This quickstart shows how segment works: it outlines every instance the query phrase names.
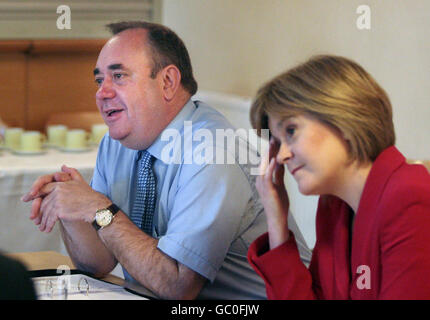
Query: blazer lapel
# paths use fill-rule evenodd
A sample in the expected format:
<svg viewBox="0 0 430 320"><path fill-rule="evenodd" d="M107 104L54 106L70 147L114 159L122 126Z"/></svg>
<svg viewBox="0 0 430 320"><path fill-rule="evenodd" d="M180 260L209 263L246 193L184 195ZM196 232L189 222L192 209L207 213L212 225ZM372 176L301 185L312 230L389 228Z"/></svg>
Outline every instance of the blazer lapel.
<svg viewBox="0 0 430 320"><path fill-rule="evenodd" d="M333 255L334 263L334 299L349 299L350 277L350 258L349 237L350 239L349 231L350 217L349 213L350 209L346 203L342 201L338 201L336 205L340 207L336 211L339 215L336 220L335 232L336 236L336 240L334 243L334 251Z"/></svg>

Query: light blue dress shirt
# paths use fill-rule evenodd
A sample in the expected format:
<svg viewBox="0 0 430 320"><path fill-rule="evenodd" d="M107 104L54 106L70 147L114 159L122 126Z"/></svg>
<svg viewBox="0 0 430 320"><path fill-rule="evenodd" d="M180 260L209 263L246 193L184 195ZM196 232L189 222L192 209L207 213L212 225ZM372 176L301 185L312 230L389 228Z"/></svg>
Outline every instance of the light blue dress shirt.
<svg viewBox="0 0 430 320"><path fill-rule="evenodd" d="M246 257L249 244L267 230L263 209L254 185L256 177L249 174L250 165L237 163L230 164L216 164L215 155L223 154L237 159L237 154L224 142L217 138L214 144L202 151L203 139L187 140L188 135L191 131L194 138L200 133L212 134L215 139L217 130L235 128L217 111L201 102L190 100L164 131L147 150L155 157L154 170L156 177L157 198L153 224L153 237L158 239L158 249L203 276L209 280L201 292L198 298L209 299L266 299L264 283L248 264ZM104 194L116 204L127 216L131 213L135 196L136 162L138 151L126 148L107 134L100 143L96 166L91 184L93 189ZM213 163L190 161L196 155L214 159ZM125 278L130 281L134 280L123 267ZM178 132L176 137L169 133ZM166 156L170 157L170 162L166 160Z"/></svg>

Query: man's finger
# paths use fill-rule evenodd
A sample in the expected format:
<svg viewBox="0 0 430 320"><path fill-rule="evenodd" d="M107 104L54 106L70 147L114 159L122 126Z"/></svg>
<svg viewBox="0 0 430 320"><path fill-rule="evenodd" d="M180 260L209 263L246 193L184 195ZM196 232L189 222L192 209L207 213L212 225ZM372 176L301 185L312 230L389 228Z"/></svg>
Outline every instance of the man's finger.
<svg viewBox="0 0 430 320"><path fill-rule="evenodd" d="M22 201L27 202L35 199L35 195L39 190L41 188L45 185L51 182L55 181L54 178L54 174L49 174L51 175L45 175L40 177L35 181L30 189L30 191L21 198Z"/></svg>
<svg viewBox="0 0 430 320"><path fill-rule="evenodd" d="M81 175L77 169L69 167L65 165L64 164L61 168L62 172L69 174L72 178L74 180L78 180L85 181L85 180Z"/></svg>
<svg viewBox="0 0 430 320"><path fill-rule="evenodd" d="M30 201L34 200L37 196L36 196L40 190L45 185L52 182L63 182L71 180L72 178L68 173L62 172L58 172L51 174L42 176L37 179L36 180L33 184L29 192L23 196L21 197L21 201L27 202Z"/></svg>
<svg viewBox="0 0 430 320"><path fill-rule="evenodd" d="M43 213L43 207L42 209L43 200L42 198L38 198L33 201L37 201L35 205L34 211L36 212L37 209L37 214L33 220L33 223L38 226L41 222ZM37 203L40 201L40 204ZM36 207L38 206L39 208ZM33 208L32 209L33 211Z"/></svg>
<svg viewBox="0 0 430 320"><path fill-rule="evenodd" d="M31 200L33 200L40 197L44 197L51 193L55 188L58 184L57 182L52 182L50 183L49 183L40 188L36 193L31 196Z"/></svg>
<svg viewBox="0 0 430 320"><path fill-rule="evenodd" d="M55 224L58 219L58 213L56 209L54 208L55 204L55 193L51 193L47 195L47 196L43 198L41 205L41 217L39 229L40 231L48 233L52 230Z"/></svg>
<svg viewBox="0 0 430 320"><path fill-rule="evenodd" d="M58 172L54 174L54 178L55 182L64 182L72 180L72 178L70 174L63 172Z"/></svg>
<svg viewBox="0 0 430 320"><path fill-rule="evenodd" d="M44 232L49 233L51 232L55 225L58 220L58 216L55 214L49 214L47 217L45 225L45 229Z"/></svg>
<svg viewBox="0 0 430 320"><path fill-rule="evenodd" d="M42 198L35 198L37 199L33 200L31 207L30 218L31 220L35 220L40 214L40 209L42 201Z"/></svg>
<svg viewBox="0 0 430 320"><path fill-rule="evenodd" d="M47 220L51 212L50 211L50 205L49 205L51 198L52 197L48 195L48 196L44 198L41 204L41 212L40 217L41 217L39 226L39 230L43 232L45 231L46 225Z"/></svg>

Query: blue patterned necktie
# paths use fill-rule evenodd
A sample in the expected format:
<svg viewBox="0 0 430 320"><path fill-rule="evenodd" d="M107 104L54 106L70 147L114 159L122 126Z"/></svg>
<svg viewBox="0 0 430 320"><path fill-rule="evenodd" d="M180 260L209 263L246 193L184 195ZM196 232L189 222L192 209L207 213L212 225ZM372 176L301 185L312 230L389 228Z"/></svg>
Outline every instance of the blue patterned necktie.
<svg viewBox="0 0 430 320"><path fill-rule="evenodd" d="M139 152L137 163L138 171L136 189L136 196L132 212L130 216L131 220L141 229L150 236L152 236L152 222L155 209L156 193L156 179L152 168L153 158L150 153L145 150Z"/></svg>

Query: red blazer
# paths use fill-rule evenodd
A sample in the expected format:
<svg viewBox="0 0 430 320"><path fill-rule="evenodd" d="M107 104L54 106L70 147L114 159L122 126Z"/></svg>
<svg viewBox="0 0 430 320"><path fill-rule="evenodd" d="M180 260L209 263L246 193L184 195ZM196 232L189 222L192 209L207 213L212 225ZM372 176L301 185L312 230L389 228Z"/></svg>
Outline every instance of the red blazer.
<svg viewBox="0 0 430 320"><path fill-rule="evenodd" d="M430 299L430 175L422 165L408 165L401 153L393 146L382 152L375 161L367 178L353 226L352 247L350 249L350 208L345 202L334 196L321 196L318 205L316 221L316 241L309 270L301 261L292 232L289 241L269 251L268 233L261 236L250 245L248 259L254 269L265 281L268 299Z"/></svg>

